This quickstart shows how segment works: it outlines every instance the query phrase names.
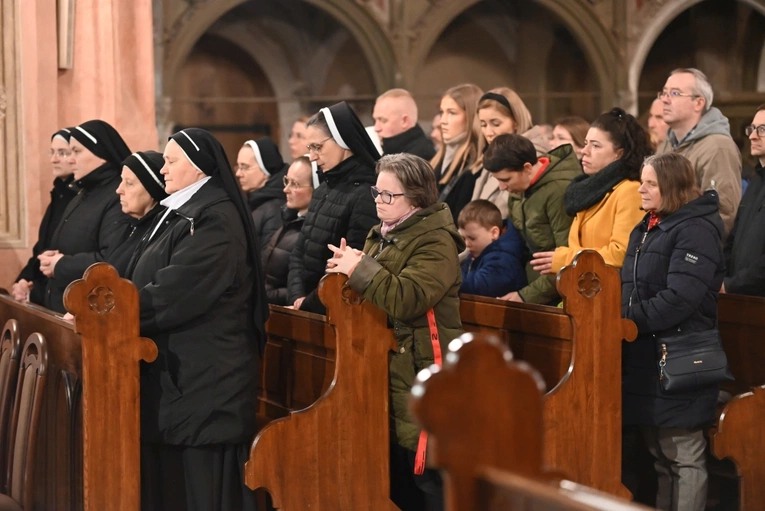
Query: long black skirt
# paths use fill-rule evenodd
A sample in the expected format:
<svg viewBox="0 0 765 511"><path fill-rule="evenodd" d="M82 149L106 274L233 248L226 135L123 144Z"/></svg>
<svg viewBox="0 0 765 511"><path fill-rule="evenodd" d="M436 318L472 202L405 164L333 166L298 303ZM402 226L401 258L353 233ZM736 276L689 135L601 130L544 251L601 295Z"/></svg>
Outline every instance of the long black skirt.
<svg viewBox="0 0 765 511"><path fill-rule="evenodd" d="M249 456L249 445L215 445L192 447L155 444L142 444L141 453L141 511L257 511L255 493L244 485L244 464Z"/></svg>

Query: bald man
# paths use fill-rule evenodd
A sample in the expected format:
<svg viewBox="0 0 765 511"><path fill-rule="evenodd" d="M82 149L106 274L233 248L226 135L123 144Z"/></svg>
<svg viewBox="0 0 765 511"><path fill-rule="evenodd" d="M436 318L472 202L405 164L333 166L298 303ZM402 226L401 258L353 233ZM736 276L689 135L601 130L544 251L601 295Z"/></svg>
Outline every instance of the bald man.
<svg viewBox="0 0 765 511"><path fill-rule="evenodd" d="M391 89L377 98L373 112L374 128L380 140L384 155L402 153L409 153L430 160L435 154L435 149L432 143L418 124L418 111L416 103L410 93L403 89Z"/></svg>

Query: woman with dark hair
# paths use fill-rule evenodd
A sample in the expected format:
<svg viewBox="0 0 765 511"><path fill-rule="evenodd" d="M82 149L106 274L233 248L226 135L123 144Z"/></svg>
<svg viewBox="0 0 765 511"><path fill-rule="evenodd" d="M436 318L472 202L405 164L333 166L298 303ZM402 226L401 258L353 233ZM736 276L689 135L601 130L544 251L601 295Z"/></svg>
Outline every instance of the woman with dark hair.
<svg viewBox="0 0 765 511"><path fill-rule="evenodd" d="M258 349L265 343L265 326L268 310L252 218L220 143L206 131L190 127L173 135L165 148L163 172L169 197L162 202L167 209L160 215L134 255L128 275L139 290L141 335L151 338L158 345L158 359L143 367L141 384L142 458L142 508L146 510L162 509L226 511L255 510L254 493L243 484L243 469L256 428L255 421L259 375Z"/></svg>
<svg viewBox="0 0 765 511"><path fill-rule="evenodd" d="M12 286L11 294L16 300L31 302L40 305L44 304L46 282L47 278L40 270L40 263L38 256L51 246L52 236L60 221L68 204L78 192L71 186L73 182L72 169L69 160L70 152L69 148L70 128L65 128L54 133L51 139L49 154L54 178L51 200L42 219L38 232L38 240L33 248L32 255Z"/></svg>
<svg viewBox="0 0 765 511"><path fill-rule="evenodd" d="M713 385L682 392L667 392L662 388L659 371L659 352L655 336L699 333L717 327L717 295L724 277L723 237L724 225L719 213L719 199L716 191L700 192L695 171L687 158L674 152L647 158L642 170L640 192L642 208L648 212L631 234L622 272L622 315L636 323L639 337L633 342L623 344L623 422L626 427L640 427L653 459L658 476L657 509L669 511L702 511L706 506L707 483L705 430L714 420L719 386Z"/></svg>
<svg viewBox="0 0 765 511"><path fill-rule="evenodd" d="M68 205L52 237L50 248L38 256L42 273L47 277L44 305L48 308L62 313L66 312L63 303L63 293L71 282L82 277L83 273L91 264L105 260L125 229L130 219L121 209L118 196L115 192L119 184L123 160L132 153L119 134L110 124L100 120L91 120L70 130L70 161L78 194Z"/></svg>
<svg viewBox="0 0 765 511"><path fill-rule="evenodd" d="M135 152L123 161L120 186L116 189L123 213L131 217L129 227L120 238L115 241L115 245L107 259L108 263L115 267L121 276L125 276L132 256L140 241L152 225L157 215L163 213L165 208L159 203L169 195L165 191L165 182L161 170L164 165L163 155L157 151Z"/></svg>
<svg viewBox="0 0 765 511"><path fill-rule="evenodd" d="M251 210L256 234L260 249L265 246L272 235L281 226L280 211L285 202L285 195L283 189L283 179L286 173L288 165L284 163L277 146L269 137L262 137L257 140L247 140L238 153L235 175L243 192L246 193Z"/></svg>
<svg viewBox="0 0 765 511"><path fill-rule="evenodd" d="M444 203L437 202L436 182L431 168L425 160L409 154L396 154L382 157L377 166L377 185L371 189L381 223L374 227L368 235L363 252L351 248L342 241L339 247L329 246L335 255L327 261L327 272L348 274L350 286L388 314L397 340L397 348L390 356L390 382L391 404L396 441L406 450L416 483L424 493L431 511L444 509L441 480L436 470L424 468L425 440L408 409L408 399L416 373L434 363L440 363L435 354L446 353L448 342L462 334L458 295L462 280L458 254L466 247L454 224L450 210ZM429 320L437 326L432 329ZM432 343L438 343L437 351Z"/></svg>
<svg viewBox="0 0 765 511"><path fill-rule="evenodd" d="M620 108L615 108L597 117L589 129L582 154L583 174L572 180L564 195L566 213L574 217L568 237L568 246L561 246L552 251L534 253L531 264L534 269L542 274L556 273L565 266L571 263L578 252L585 249L596 250L608 264L620 269L625 255L629 234L645 213L640 208L640 196L637 192L639 186L640 171L643 161L652 151L647 134L635 118Z"/></svg>
<svg viewBox="0 0 765 511"><path fill-rule="evenodd" d="M352 248L362 248L369 229L377 222L374 203L368 189L375 183L375 167L380 155L359 119L344 101L327 108L323 108L308 121L306 138L310 161L315 163L320 171L320 184L313 194L303 226L291 256L288 282L289 302L294 308L324 314L325 308L318 298L317 287L325 272L326 261L331 255L328 244L338 244L343 237Z"/></svg>

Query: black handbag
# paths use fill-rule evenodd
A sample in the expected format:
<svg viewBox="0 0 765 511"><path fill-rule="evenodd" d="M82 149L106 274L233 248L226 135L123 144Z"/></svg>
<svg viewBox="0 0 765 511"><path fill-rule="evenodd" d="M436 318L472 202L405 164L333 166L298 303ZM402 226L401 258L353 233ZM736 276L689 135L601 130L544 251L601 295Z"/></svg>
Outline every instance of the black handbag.
<svg viewBox="0 0 765 511"><path fill-rule="evenodd" d="M678 331L652 335L656 345L658 363L659 379L662 389L669 394L686 392L716 385L723 382L735 380L728 366L727 357L724 351L718 329L714 328L698 332L683 333ZM633 286L638 302L642 308L637 282L637 265L640 251L647 235L647 231L636 250L633 267Z"/></svg>

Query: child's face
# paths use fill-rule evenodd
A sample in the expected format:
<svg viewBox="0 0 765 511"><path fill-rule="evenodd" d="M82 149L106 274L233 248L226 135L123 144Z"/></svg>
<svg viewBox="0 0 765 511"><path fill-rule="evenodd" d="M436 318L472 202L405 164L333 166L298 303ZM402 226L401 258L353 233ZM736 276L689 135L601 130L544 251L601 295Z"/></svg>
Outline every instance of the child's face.
<svg viewBox="0 0 765 511"><path fill-rule="evenodd" d="M475 222L468 222L459 231L465 241L467 249L473 258L478 257L486 247L498 238L500 233L499 228L495 226L488 229Z"/></svg>

